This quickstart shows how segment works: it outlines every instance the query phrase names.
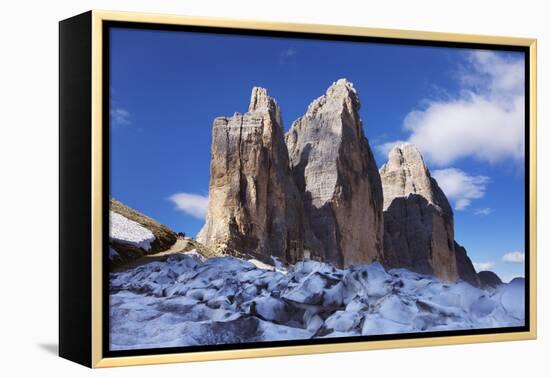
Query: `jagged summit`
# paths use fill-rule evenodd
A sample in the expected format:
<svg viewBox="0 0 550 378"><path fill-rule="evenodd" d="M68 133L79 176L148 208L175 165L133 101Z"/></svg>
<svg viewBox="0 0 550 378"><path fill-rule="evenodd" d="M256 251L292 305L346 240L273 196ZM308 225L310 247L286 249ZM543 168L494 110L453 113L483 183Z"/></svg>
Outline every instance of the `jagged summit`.
<svg viewBox="0 0 550 378"><path fill-rule="evenodd" d="M413 144L409 142L404 142L397 144L392 148L388 154L388 161L385 165L389 169L395 169L401 167L406 160L414 163L418 163L422 165L427 169L423 158L418 148Z"/></svg>
<svg viewBox="0 0 550 378"><path fill-rule="evenodd" d="M392 165L397 167L403 164L403 160L408 159L408 160L421 163L426 167L424 160L418 148L413 144L409 142L404 142L397 144L392 148L388 154L388 162L384 165Z"/></svg>
<svg viewBox="0 0 550 378"><path fill-rule="evenodd" d="M352 96L357 98L357 92L355 88L353 83L349 81L345 78L341 78L331 84L328 88L326 92L326 96L341 96L343 95L348 96Z"/></svg>
<svg viewBox="0 0 550 378"><path fill-rule="evenodd" d="M251 94L251 97L248 111L253 112L262 110L265 111L271 111L279 108L276 102L273 98L269 96L268 92L265 88L259 87L253 87Z"/></svg>
<svg viewBox="0 0 550 378"><path fill-rule="evenodd" d="M344 78L342 78L331 84L326 91L326 93L313 101L309 106L305 116L314 116L318 113L323 112L331 112L338 111L345 106L350 113L358 111L360 107L360 101L356 90L351 82Z"/></svg>
<svg viewBox="0 0 550 378"><path fill-rule="evenodd" d="M388 155L388 162L383 165L379 171L382 178L382 182L384 193L384 210L388 209L394 199L398 197L404 197L413 194L421 196L430 203L439 207L448 215L452 216L452 209L446 197L438 185L435 179L433 179L418 148L414 144L408 143L402 143L393 147Z"/></svg>

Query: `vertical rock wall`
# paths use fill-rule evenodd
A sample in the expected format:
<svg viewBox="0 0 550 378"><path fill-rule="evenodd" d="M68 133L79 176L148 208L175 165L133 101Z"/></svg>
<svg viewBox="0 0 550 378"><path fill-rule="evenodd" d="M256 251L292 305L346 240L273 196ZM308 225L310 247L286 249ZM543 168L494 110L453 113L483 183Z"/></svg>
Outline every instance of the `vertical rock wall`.
<svg viewBox="0 0 550 378"><path fill-rule="evenodd" d="M197 240L220 252L237 252L268 261L273 255L290 263L302 258L309 250L321 248L319 244L311 233L307 224L300 195L293 181L290 173L287 148L284 139L280 110L275 100L269 97L265 88L253 88L248 112L244 114L235 113L232 117L219 117L214 120L210 171L209 204L205 225L198 236Z"/></svg>
<svg viewBox="0 0 550 378"><path fill-rule="evenodd" d="M304 200L305 209L314 233L324 246L325 255L320 258L342 267L358 263L369 263L382 259L383 248L382 191L379 174L368 142L363 133L363 128L358 111L360 104L356 91L351 83L344 79L340 79L329 87L324 95L312 102L305 115L294 122L286 137L292 171L295 180Z"/></svg>

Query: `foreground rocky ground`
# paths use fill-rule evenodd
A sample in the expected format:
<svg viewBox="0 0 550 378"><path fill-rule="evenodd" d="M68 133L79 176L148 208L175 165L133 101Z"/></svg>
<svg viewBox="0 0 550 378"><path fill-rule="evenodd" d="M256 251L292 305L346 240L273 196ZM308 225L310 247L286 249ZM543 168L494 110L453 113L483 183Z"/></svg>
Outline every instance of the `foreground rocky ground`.
<svg viewBox="0 0 550 378"><path fill-rule="evenodd" d="M346 269L338 269L330 264L304 260L292 266L284 267L277 263L276 267L232 257L204 258L195 251L171 255L164 261L156 261L122 272L110 274L110 345L112 350L117 350L232 343L384 334L520 326L524 324L524 279L515 279L511 283L484 290L472 286L464 281L442 282L432 276L423 275L403 269L394 269L387 272L378 264L352 266Z"/></svg>

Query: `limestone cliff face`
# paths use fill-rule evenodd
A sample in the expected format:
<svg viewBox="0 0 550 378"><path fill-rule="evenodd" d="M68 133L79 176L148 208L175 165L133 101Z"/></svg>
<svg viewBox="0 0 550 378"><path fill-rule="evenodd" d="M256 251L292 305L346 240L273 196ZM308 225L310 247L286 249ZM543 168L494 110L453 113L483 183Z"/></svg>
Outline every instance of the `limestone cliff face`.
<svg viewBox="0 0 550 378"><path fill-rule="evenodd" d="M388 162L380 168L380 172L384 194L384 262L387 267L407 268L420 273L432 274L444 280L457 280L459 276L455 251L454 236L453 213L446 197L430 174L419 151L412 144L403 144L394 147L390 152Z"/></svg>
<svg viewBox="0 0 550 378"><path fill-rule="evenodd" d="M379 261L389 268L405 268L451 281L461 278L477 287L480 283L465 249L454 241L453 212L445 195L431 175L419 151L410 144L397 145L390 153L388 162L378 170L358 112L361 103L351 82L341 79L331 85L324 95L313 101L304 115L295 121L285 136L279 107L263 88L253 88L248 112L215 119L213 124L210 174L209 201L206 223L196 239L216 254L226 253L256 258L268 262L274 256L288 263L309 259L328 261L340 267Z"/></svg>
<svg viewBox="0 0 550 378"><path fill-rule="evenodd" d="M269 97L265 88L253 88L248 112L244 114L235 113L232 117L220 117L215 119L213 125L210 173L209 204L205 225L197 237L198 241L219 252L229 252L236 251L268 262L273 255L287 262L294 262L307 256L310 251L322 248L311 232L305 218L301 197L293 181L290 173L287 148L285 143L280 110L275 100Z"/></svg>
<svg viewBox="0 0 550 378"><path fill-rule="evenodd" d="M340 79L329 87L325 94L311 103L305 115L294 122L286 137L293 177L303 197L305 210L313 232L323 245L323 251L318 251L316 258L334 263L338 266L347 266L357 263L369 263L382 259L383 251L382 189L379 174L368 142L364 135L362 124L358 111L360 106L359 98L352 84L344 79Z"/></svg>
<svg viewBox="0 0 550 378"><path fill-rule="evenodd" d="M466 249L455 241L454 244L456 261L459 278L471 284L472 286L479 287L481 286L481 282L470 258L468 257Z"/></svg>

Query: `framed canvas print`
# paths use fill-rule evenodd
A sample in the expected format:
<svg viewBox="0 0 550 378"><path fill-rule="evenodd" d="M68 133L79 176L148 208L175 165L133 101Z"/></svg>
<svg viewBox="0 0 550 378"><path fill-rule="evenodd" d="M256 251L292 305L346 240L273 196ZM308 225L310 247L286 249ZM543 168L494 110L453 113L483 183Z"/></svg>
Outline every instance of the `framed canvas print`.
<svg viewBox="0 0 550 378"><path fill-rule="evenodd" d="M419 32L322 25L278 23L93 11L60 22L60 356L87 366L98 367L479 342L536 338L536 41L531 39Z"/></svg>

